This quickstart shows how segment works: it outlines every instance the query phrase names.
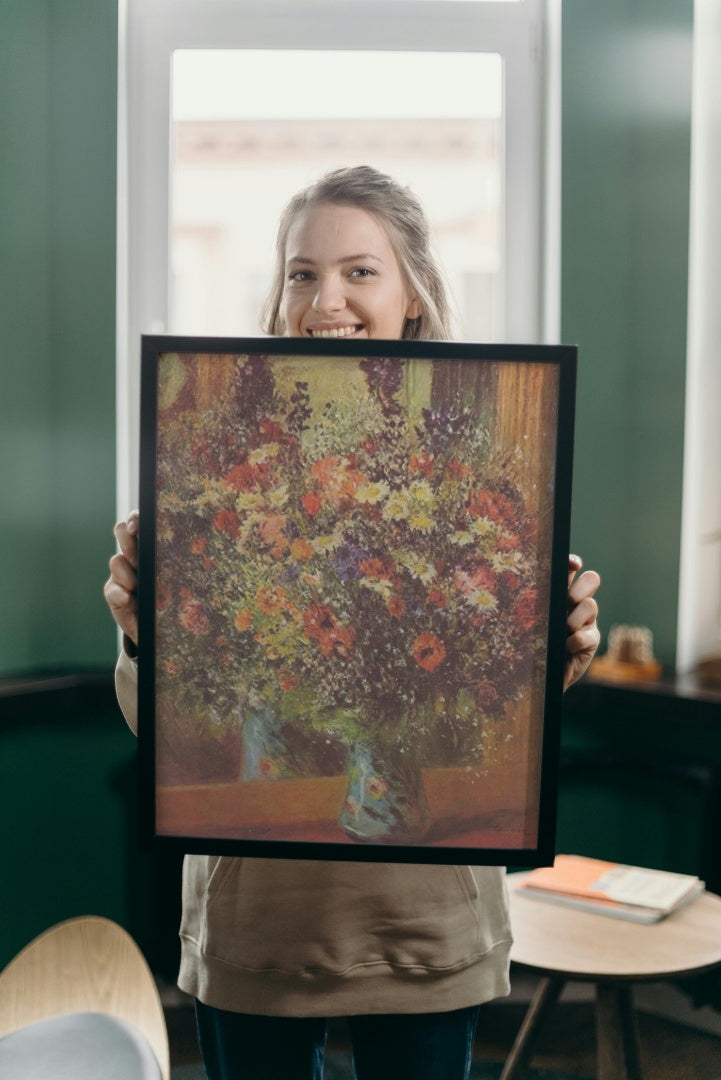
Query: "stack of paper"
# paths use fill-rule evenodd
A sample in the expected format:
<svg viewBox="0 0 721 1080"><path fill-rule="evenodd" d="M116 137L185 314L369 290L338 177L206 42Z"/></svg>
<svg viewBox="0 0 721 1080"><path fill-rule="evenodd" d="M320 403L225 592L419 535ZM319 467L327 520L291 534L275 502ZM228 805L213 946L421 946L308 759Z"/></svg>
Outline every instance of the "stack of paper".
<svg viewBox="0 0 721 1080"><path fill-rule="evenodd" d="M704 891L704 883L696 876L675 873L610 862L574 855L557 855L553 867L544 867L531 871L517 887L525 895L532 898L629 920L650 923L657 922Z"/></svg>

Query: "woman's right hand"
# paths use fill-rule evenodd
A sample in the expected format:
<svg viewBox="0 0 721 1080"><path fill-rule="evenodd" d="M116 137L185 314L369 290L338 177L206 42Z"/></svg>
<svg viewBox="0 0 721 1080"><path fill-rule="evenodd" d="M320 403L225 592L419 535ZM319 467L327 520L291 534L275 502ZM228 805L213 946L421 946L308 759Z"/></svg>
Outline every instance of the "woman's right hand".
<svg viewBox="0 0 721 1080"><path fill-rule="evenodd" d="M114 526L114 534L120 548L120 553L114 555L109 561L110 575L104 586L104 595L114 619L124 634L137 646L138 638L137 583L139 515L136 509L128 515L127 520L119 522Z"/></svg>

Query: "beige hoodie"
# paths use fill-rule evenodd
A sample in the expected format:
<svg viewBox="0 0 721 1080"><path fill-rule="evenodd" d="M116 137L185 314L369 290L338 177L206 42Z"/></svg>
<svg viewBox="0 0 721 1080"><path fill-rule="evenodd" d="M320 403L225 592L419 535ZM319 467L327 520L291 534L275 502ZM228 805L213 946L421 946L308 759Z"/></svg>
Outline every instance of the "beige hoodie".
<svg viewBox="0 0 721 1080"><path fill-rule="evenodd" d="M179 987L205 1003L226 1010L278 1016L326 1016L447 1011L481 1003L509 993L508 969L511 940L504 868L458 866L267 859L188 855L184 859ZM123 652L115 677L119 702L129 724L135 731L137 715L137 665Z"/></svg>

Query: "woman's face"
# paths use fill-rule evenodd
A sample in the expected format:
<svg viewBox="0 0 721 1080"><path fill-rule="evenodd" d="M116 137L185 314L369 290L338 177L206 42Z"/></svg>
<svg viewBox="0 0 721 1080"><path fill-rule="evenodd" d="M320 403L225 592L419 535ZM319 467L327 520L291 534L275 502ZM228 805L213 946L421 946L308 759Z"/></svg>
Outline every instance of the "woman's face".
<svg viewBox="0 0 721 1080"><path fill-rule="evenodd" d="M420 304L405 282L394 249L384 228L376 218L359 207L327 203L312 207L299 216L289 230L286 245L285 280L281 309L288 336L400 339L406 318L414 318L421 314Z"/></svg>

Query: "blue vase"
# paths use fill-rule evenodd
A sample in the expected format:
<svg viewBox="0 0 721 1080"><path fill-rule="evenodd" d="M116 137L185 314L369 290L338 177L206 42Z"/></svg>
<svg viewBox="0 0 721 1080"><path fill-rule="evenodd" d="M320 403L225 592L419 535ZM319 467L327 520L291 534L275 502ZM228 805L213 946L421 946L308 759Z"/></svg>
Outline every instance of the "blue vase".
<svg viewBox="0 0 721 1080"><path fill-rule="evenodd" d="M286 737L271 705L261 709L245 709L242 727L243 759L240 779L247 780L262 779L266 780L286 778L293 775L295 771L289 757Z"/></svg>
<svg viewBox="0 0 721 1080"><path fill-rule="evenodd" d="M241 780L272 780L318 776L335 775L345 770L346 752L340 741L322 733L308 732L303 726L280 720L274 703L268 703L259 707L246 707L243 712L242 733L243 757L241 771Z"/></svg>
<svg viewBox="0 0 721 1080"><path fill-rule="evenodd" d="M420 767L412 751L397 745L386 747L375 746L371 743L357 743L351 748L348 765L348 782L345 800L339 816L339 822L344 831L357 842L372 843L410 843L424 839L429 823L429 812Z"/></svg>

